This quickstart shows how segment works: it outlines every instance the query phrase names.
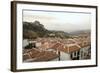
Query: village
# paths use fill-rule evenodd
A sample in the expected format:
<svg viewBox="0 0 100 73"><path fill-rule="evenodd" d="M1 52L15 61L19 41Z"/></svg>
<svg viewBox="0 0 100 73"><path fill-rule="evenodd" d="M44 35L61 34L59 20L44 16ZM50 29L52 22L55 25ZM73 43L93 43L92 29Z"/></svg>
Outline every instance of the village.
<svg viewBox="0 0 100 73"><path fill-rule="evenodd" d="M38 38L34 40L35 39L24 39L23 42L24 46L23 44L23 61L26 62L33 62L48 61L57 61L72 60L79 60L90 59L91 57L91 46L90 35L85 35L87 34L83 35L73 36L73 38L64 39L55 37L56 38L52 37L54 38L51 37Z"/></svg>

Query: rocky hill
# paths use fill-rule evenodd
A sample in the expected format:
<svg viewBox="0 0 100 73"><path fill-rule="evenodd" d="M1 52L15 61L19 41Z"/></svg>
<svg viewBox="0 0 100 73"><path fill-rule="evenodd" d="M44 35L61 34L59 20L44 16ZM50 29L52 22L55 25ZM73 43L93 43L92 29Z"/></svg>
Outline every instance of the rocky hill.
<svg viewBox="0 0 100 73"><path fill-rule="evenodd" d="M55 37L66 38L70 37L67 35L69 34L63 31L56 31L54 30L50 31L52 30L48 30L44 27L43 23L42 25L39 21L35 21L33 22L23 22L23 36L24 40L25 38L29 39L33 38L31 39L36 39L38 37Z"/></svg>

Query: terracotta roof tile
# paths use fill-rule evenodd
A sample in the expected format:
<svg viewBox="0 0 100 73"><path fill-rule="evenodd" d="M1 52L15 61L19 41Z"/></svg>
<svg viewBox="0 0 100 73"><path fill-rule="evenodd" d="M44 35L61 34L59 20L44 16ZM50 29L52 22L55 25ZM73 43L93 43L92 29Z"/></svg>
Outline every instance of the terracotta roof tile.
<svg viewBox="0 0 100 73"><path fill-rule="evenodd" d="M69 53L72 52L80 50L80 47L76 45L72 45L74 46L69 46L68 50L70 51L68 51Z"/></svg>
<svg viewBox="0 0 100 73"><path fill-rule="evenodd" d="M30 51L26 53L28 54L24 53L23 58L24 62L26 60L27 61L28 60L30 62L35 62L42 61L46 61L54 59L58 57L58 56L55 52L51 51L41 51L41 52L33 49ZM26 55L25 56L25 54L26 54ZM32 60L29 60L30 59Z"/></svg>

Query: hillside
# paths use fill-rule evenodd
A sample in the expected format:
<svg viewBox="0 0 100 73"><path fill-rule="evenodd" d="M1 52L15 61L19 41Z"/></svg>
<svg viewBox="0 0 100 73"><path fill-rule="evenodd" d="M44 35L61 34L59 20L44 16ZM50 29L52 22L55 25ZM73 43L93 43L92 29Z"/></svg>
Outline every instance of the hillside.
<svg viewBox="0 0 100 73"><path fill-rule="evenodd" d="M66 34L64 31L56 31L54 30L50 31L52 30L48 30L44 27L43 23L42 25L39 21L36 21L32 22L23 22L23 36L24 40L25 38L29 39L33 38L31 39L36 39L38 37L54 37L67 38L69 37L67 32Z"/></svg>

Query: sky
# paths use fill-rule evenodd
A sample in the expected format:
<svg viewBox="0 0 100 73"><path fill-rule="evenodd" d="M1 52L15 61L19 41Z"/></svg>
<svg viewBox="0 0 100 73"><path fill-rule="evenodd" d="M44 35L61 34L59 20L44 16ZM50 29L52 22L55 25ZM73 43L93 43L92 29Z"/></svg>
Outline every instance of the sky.
<svg viewBox="0 0 100 73"><path fill-rule="evenodd" d="M56 30L60 31L71 32L81 30L90 30L91 28L91 14L89 13L83 13L69 12L62 12L48 11L36 11L32 10L34 11L30 10L24 10L23 13L23 21L32 22L36 21L36 20L40 22L42 24L43 24L46 29L51 30Z"/></svg>

